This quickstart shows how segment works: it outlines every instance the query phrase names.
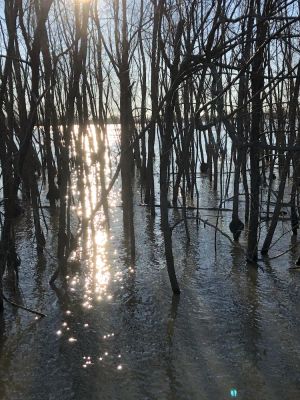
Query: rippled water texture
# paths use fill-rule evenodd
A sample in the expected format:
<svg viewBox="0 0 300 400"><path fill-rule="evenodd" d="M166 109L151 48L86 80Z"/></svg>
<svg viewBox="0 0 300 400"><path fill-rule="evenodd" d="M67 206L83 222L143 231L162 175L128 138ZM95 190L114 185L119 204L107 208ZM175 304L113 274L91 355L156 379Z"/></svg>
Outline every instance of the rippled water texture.
<svg viewBox="0 0 300 400"><path fill-rule="evenodd" d="M110 232L106 233L101 211L94 220L94 232L91 226L82 239L80 247L69 262L66 283L57 282L57 290L52 290L47 283L56 266L54 246L56 241L57 215L51 215L47 207L44 212L49 228L46 253L42 259L36 259L33 232L29 209L18 223L18 244L22 258L19 301L24 300L29 307L41 310L47 314L46 318L39 320L24 311L13 309L7 304L0 326L3 336L0 340L0 400L87 399L95 400L170 399L182 400L223 399L233 398L270 400L281 399L300 399L300 340L299 300L300 272L288 270L298 256L299 249L268 262L261 262L258 270L246 265L243 252L233 246L227 239L203 224L198 229L194 223L190 224L191 244L186 244L184 225L177 225L173 235L174 254L178 276L182 291L181 297L172 297L164 262L162 236L159 224L159 209L153 222L146 207L139 206L140 199L138 193L135 200L136 252L135 264L131 263L123 233L119 182L109 197ZM93 183L98 170L88 161L91 190L84 190L85 206L73 212L87 215L99 197ZM218 206L219 200L210 187L207 177L200 177L201 206ZM270 257L286 250L291 243L290 234L286 234L270 252ZM227 232L231 213L226 211L219 217L219 227ZM214 212L204 210L201 215L214 223L217 218ZM176 222L181 212L172 210L169 215ZM277 231L279 237L286 228L283 222ZM240 242L245 245L246 238L243 233ZM73 190L77 190L75 180Z"/></svg>

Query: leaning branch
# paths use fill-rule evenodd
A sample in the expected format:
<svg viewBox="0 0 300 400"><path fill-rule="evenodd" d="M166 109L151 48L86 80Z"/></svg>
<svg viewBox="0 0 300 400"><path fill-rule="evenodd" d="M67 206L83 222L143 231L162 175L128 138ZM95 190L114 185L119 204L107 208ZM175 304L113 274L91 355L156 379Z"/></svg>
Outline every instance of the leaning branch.
<svg viewBox="0 0 300 400"><path fill-rule="evenodd" d="M42 317L46 317L46 314L43 313L29 308L22 305L16 303L10 300L2 293L0 293L1 298L8 303L14 307L21 309L39 316Z"/></svg>

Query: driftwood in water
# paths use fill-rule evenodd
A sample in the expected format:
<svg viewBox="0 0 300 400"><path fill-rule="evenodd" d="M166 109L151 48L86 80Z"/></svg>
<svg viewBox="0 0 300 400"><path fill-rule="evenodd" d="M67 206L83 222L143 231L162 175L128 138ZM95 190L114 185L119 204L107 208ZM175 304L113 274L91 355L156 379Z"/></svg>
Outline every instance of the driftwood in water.
<svg viewBox="0 0 300 400"><path fill-rule="evenodd" d="M202 207L186 206L185 209L188 210L202 210L211 211L228 212L232 212L232 209L227 208L211 207ZM173 206L169 204L168 203L168 208L171 209L177 209L181 210L185 207L181 206ZM148 206L147 204L139 204L139 206L145 207L149 207ZM161 208L159 204L155 204L156 209L157 208Z"/></svg>

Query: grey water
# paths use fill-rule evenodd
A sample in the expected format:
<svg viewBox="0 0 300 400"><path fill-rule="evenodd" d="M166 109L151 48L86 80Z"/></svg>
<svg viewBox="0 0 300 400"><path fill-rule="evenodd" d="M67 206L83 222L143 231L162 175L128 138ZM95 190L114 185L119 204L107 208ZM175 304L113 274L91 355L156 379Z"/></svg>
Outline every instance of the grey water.
<svg viewBox="0 0 300 400"><path fill-rule="evenodd" d="M109 204L110 230L106 231L101 210L69 261L65 279L57 281L56 288L51 288L48 282L57 265L55 257L56 236L58 216L45 207L44 214L48 227L46 250L44 256L37 258L30 209L17 222L17 244L21 259L19 301L31 308L44 312L47 316L41 319L31 314L6 304L4 315L0 318L0 400L71 400L141 400L221 400L230 399L295 400L300 398L300 307L300 272L289 270L300 253L300 245L280 257L272 259L293 244L297 244L297 238L291 237L287 223L283 221L278 228L276 237L282 237L270 251L270 258L259 262L259 268L247 265L243 251L207 225L189 222L191 242L187 243L183 224L177 225L173 232L173 246L176 269L181 289L181 296L172 296L165 265L158 208L156 218L152 219L147 208L139 204L139 194L134 198L135 210L136 259L132 262L123 230L119 181L110 195ZM218 207L219 201L206 176L200 176L198 183L201 207ZM88 213L97 200L97 192L91 179L90 189L86 191L85 208L74 207L74 214ZM230 211L218 215L218 227L229 234ZM201 216L214 223L217 219L217 212L201 210ZM181 218L180 210L170 210L170 218L173 223ZM7 297L16 298L16 294L9 291L4 282ZM241 235L241 245L246 247L246 232ZM140 188L137 179L136 192Z"/></svg>

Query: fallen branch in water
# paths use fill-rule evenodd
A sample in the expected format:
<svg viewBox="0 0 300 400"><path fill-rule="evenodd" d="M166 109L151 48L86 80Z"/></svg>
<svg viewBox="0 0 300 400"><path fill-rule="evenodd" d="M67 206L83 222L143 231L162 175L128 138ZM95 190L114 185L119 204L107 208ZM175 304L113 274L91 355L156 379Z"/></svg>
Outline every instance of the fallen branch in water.
<svg viewBox="0 0 300 400"><path fill-rule="evenodd" d="M196 210L215 211L221 211L232 212L233 210L229 208L210 207L197 207L189 206L185 207L181 206L173 206L169 205L168 208L169 209L186 209L187 211L190 210ZM138 205L144 207L150 207L148 206L150 205L141 203L141 204ZM154 207L159 208L160 208L160 206L159 204L155 204ZM121 205L120 207L122 207Z"/></svg>
<svg viewBox="0 0 300 400"><path fill-rule="evenodd" d="M231 243L234 246L242 251L246 257L247 261L255 265L264 272L264 269L259 265L257 261L262 261L264 260L260 259L256 261L253 260L248 257L246 251L243 247L238 241L234 241L230 236L215 225L211 223L206 219L204 219L200 217L187 217L187 219L201 221L199 222L203 222L205 228L206 225L214 229L228 239ZM178 221L171 227L170 226L171 232L178 225L183 222L184 222L184 219L182 219Z"/></svg>
<svg viewBox="0 0 300 400"><path fill-rule="evenodd" d="M204 219L200 217L187 217L187 219L192 220L196 220L202 222L203 222L205 228L206 225L210 227L211 227L224 236L236 247L237 247L243 251L245 253L246 253L244 249L239 242L232 240L232 238L215 225L207 221L209 220L205 219ZM184 219L181 219L175 223L171 228L171 231L178 225L183 222L184 222Z"/></svg>
<svg viewBox="0 0 300 400"><path fill-rule="evenodd" d="M19 308L23 310L37 315L41 317L46 317L46 314L43 313L29 308L16 303L10 300L2 293L0 293L0 295L4 301L5 301L14 307Z"/></svg>

